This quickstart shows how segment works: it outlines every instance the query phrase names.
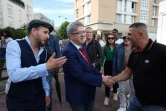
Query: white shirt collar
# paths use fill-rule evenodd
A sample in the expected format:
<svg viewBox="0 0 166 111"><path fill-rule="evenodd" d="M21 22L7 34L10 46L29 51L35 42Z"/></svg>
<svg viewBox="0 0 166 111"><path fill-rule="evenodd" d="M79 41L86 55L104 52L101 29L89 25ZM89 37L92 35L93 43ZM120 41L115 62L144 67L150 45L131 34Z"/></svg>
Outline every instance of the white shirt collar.
<svg viewBox="0 0 166 111"><path fill-rule="evenodd" d="M70 41L79 51L79 47L80 48L82 47L76 44L70 40Z"/></svg>

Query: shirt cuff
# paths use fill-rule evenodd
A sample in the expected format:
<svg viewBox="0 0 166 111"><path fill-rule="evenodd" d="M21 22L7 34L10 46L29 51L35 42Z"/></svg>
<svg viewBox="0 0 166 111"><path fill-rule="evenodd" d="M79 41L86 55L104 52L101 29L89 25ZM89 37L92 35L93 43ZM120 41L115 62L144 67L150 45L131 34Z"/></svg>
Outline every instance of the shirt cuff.
<svg viewBox="0 0 166 111"><path fill-rule="evenodd" d="M37 65L37 69L39 73L39 74L41 78L44 74L44 76L48 76L48 73L46 67L46 63L44 64Z"/></svg>
<svg viewBox="0 0 166 111"><path fill-rule="evenodd" d="M49 90L45 90L45 95L47 96L51 96L49 94Z"/></svg>

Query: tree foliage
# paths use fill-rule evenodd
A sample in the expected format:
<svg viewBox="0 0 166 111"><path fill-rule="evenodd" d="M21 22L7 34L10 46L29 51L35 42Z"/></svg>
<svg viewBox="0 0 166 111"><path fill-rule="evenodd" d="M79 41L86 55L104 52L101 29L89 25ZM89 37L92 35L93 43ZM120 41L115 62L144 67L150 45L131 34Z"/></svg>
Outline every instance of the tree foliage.
<svg viewBox="0 0 166 111"><path fill-rule="evenodd" d="M25 8L25 5L23 1L21 0L9 0L11 1Z"/></svg>
<svg viewBox="0 0 166 111"><path fill-rule="evenodd" d="M67 39L68 38L67 35L67 27L69 23L70 22L66 21L62 23L59 28L57 33L60 38L63 39Z"/></svg>
<svg viewBox="0 0 166 111"><path fill-rule="evenodd" d="M26 30L27 26L28 25L24 23L21 27L21 29Z"/></svg>
<svg viewBox="0 0 166 111"><path fill-rule="evenodd" d="M1 29L0 30L1 33L1 30L8 30L10 32L13 39L20 39L24 38L27 34L27 30L21 29L22 28L16 29L11 27L7 27L3 29Z"/></svg>

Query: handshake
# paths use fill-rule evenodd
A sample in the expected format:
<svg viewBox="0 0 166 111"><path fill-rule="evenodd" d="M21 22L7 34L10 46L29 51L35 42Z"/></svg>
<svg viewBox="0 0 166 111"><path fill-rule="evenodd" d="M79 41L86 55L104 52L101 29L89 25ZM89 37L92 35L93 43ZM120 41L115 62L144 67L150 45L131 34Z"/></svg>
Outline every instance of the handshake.
<svg viewBox="0 0 166 111"><path fill-rule="evenodd" d="M103 76L102 79L103 84L108 87L109 87L115 84L115 81L112 76Z"/></svg>

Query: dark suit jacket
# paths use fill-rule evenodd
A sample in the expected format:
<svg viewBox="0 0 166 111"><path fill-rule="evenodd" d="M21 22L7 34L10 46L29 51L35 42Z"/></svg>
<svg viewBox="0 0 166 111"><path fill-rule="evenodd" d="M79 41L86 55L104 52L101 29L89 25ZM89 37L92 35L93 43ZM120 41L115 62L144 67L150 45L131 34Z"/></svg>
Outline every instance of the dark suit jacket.
<svg viewBox="0 0 166 111"><path fill-rule="evenodd" d="M69 41L68 45L65 48L62 55L67 57L67 62L63 65L64 77L65 81L66 97L67 101L71 104L80 104L92 101L95 97L96 86L99 87L102 85L102 76L92 65L92 64L89 66L77 48ZM86 53L88 57L85 46L82 46L83 49ZM89 57L88 56L89 61L90 61Z"/></svg>

